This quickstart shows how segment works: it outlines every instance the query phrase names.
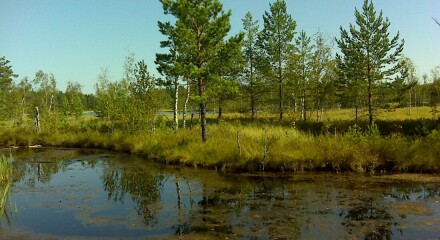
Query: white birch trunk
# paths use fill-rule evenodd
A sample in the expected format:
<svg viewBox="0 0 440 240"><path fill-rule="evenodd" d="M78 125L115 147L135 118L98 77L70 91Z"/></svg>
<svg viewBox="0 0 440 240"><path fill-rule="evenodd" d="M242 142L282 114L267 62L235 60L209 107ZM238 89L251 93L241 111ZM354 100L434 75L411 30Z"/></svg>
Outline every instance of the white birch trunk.
<svg viewBox="0 0 440 240"><path fill-rule="evenodd" d="M174 84L175 91L174 98L174 131L177 132L178 128L178 98L179 90L178 78L176 77Z"/></svg>
<svg viewBox="0 0 440 240"><path fill-rule="evenodd" d="M187 81L187 92L183 108L183 128L187 127L186 126L186 121L187 105L189 100L190 94L190 83L188 79Z"/></svg>

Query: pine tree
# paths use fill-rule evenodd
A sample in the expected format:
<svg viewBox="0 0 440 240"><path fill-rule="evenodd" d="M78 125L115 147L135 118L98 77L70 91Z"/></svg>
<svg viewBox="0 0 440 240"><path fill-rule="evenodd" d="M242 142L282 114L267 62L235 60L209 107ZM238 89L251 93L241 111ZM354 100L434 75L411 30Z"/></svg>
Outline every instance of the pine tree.
<svg viewBox="0 0 440 240"><path fill-rule="evenodd" d="M229 19L231 15L230 11L224 13L223 6L218 0L161 0L165 14L170 14L176 18L175 25L171 25L174 43L182 59L178 61L182 64L181 68L185 75L196 82L198 92L198 96L194 98L199 104L201 120L202 140L207 141L206 111L208 96L206 89L212 84L212 81L219 78L222 74L213 66L218 66L219 62L224 63L224 67L230 63L234 63L229 59L237 57L232 54L221 53L224 50L234 46L240 49L243 36L240 35L232 37L226 41L225 40L231 28Z"/></svg>
<svg viewBox="0 0 440 240"><path fill-rule="evenodd" d="M293 49L292 41L295 33L296 23L287 12L286 2L283 0L278 0L270 5L270 12L265 12L263 16L264 24L264 28L260 34L259 40L259 44L262 49L269 67L269 71L265 76L274 81L278 88L279 117L281 121L283 118L283 87L286 81L285 76L287 63Z"/></svg>
<svg viewBox="0 0 440 240"><path fill-rule="evenodd" d="M340 30L341 34L341 38L336 40L341 51L342 55L337 54L337 58L338 66L342 74L341 75L348 85L351 82L356 89L361 88L366 89L367 95L369 122L373 124L374 92L375 86L381 81L389 79L399 71L399 60L403 50L404 43L403 39L399 44L399 33L390 40L388 29L390 25L388 18L384 19L382 11L377 15L372 0L365 0L361 12L355 9L356 24L358 28L351 24L349 32L341 27Z"/></svg>
<svg viewBox="0 0 440 240"><path fill-rule="evenodd" d="M178 111L179 89L179 77L184 74L180 71L179 57L176 45L175 44L175 35L173 31L174 29L172 25L168 22L158 22L159 31L164 35L167 36L167 40L160 42L161 48L167 48L169 52L167 53L160 53L156 54L156 58L155 62L158 66L157 69L161 75L165 76L166 80L163 81L164 85L172 87L173 107L173 111L174 131L176 132L178 129Z"/></svg>
<svg viewBox="0 0 440 240"><path fill-rule="evenodd" d="M10 111L11 113L11 104L8 99L10 94L11 88L13 85L12 81L13 79L18 77L18 75L13 73L12 67L9 65L11 61L7 60L4 56L0 58L0 118L8 117Z"/></svg>
<svg viewBox="0 0 440 240"><path fill-rule="evenodd" d="M256 77L258 54L259 54L257 46L258 31L258 21L254 21L251 13L248 11L243 21L243 26L245 34L245 38L243 46L243 54L245 62L244 73L244 79L250 99L251 117L253 119L255 118L256 104L257 99L259 90L258 91L259 84Z"/></svg>

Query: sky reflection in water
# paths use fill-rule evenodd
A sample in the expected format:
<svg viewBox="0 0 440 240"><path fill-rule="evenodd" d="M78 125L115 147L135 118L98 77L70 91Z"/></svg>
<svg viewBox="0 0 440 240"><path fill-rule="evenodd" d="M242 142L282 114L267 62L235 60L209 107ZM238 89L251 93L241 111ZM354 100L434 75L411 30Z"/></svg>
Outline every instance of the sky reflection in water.
<svg viewBox="0 0 440 240"><path fill-rule="evenodd" d="M148 163L144 160L131 156L92 151L52 149L46 150L13 153L15 164L14 181L8 205L8 218L3 218L0 227L0 237L61 238L77 237L118 238L172 238L182 236L190 238L214 238L267 239L279 238L298 239L431 239L440 237L440 183L399 181L381 177L367 177L351 174L292 174L288 176L227 174L203 170L164 166Z"/></svg>

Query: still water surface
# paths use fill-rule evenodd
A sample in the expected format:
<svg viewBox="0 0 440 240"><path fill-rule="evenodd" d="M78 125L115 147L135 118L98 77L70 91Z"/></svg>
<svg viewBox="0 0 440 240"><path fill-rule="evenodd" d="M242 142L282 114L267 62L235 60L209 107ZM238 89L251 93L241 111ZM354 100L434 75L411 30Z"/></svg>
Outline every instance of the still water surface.
<svg viewBox="0 0 440 240"><path fill-rule="evenodd" d="M7 213L0 222L0 238L47 239L105 238L140 239L150 238L157 239L327 239L440 239L440 184L434 175L430 181L410 181L385 177L368 177L352 174L318 174L314 173L279 175L226 174L213 171L164 166L151 163L133 156L86 150L58 149L11 152L14 160L14 181L7 207Z"/></svg>

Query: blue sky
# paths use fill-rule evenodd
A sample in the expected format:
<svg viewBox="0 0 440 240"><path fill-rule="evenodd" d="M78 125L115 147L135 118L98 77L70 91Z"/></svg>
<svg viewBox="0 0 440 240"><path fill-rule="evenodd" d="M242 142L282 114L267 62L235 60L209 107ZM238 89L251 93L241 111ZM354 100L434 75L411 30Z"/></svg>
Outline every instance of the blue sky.
<svg viewBox="0 0 440 240"><path fill-rule="evenodd" d="M165 38L158 32L157 21L167 20L159 0L129 0L125 1L105 0L0 0L0 56L4 56L11 61L13 69L21 78L27 75L31 80L39 69L54 74L57 80L59 89L64 91L68 81L80 82L85 93L93 93L97 77L102 68L107 68L113 81L121 78L124 59L130 52L134 53L137 60L145 60L151 72L158 77L154 62L155 54L160 51L159 42ZM440 27L433 22L432 16L440 20L440 0L374 0L376 10L383 10L385 16L390 19L392 36L400 31L401 37L406 40L404 54L414 61L419 74L429 73L435 66L440 65ZM297 23L297 31L304 30L310 35L320 31L331 37L339 37L339 27L348 28L349 23L354 23L354 8L361 8L363 0L286 0L289 12ZM232 33L238 33L242 27L242 19L247 11L251 12L255 18L261 21L264 11L268 11L270 1L256 0L221 0L225 10L232 9Z"/></svg>

